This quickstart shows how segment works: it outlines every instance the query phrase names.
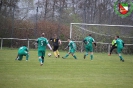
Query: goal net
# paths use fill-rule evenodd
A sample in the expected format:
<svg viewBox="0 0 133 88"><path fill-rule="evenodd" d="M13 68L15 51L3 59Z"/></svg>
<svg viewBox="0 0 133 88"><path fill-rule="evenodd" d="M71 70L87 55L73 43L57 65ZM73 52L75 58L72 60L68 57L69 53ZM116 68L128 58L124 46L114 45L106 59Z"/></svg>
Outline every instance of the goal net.
<svg viewBox="0 0 133 88"><path fill-rule="evenodd" d="M98 45L97 49L94 49L95 52L109 52L111 45L112 40L113 40L116 35L119 35L122 40L124 41L125 45L124 50L123 48L123 53L129 54L133 53L133 26L129 25L116 25L100 24L94 24L78 23L71 23L70 26L70 38L76 42L77 44L78 49L77 47L77 49L82 52L83 50L84 52L84 47L82 46L84 46L83 42L82 42L84 38L90 34L92 34L92 36L95 40L97 43L97 47ZM117 50L114 50L114 54L116 51Z"/></svg>

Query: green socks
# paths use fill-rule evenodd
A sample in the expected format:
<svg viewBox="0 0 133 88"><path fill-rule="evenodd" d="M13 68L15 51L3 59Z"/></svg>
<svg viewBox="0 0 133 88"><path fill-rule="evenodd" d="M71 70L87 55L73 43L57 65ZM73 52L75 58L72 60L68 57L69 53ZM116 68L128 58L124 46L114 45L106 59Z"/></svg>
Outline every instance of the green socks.
<svg viewBox="0 0 133 88"><path fill-rule="evenodd" d="M42 63L44 63L44 57L42 55L41 59L42 57Z"/></svg>
<svg viewBox="0 0 133 88"><path fill-rule="evenodd" d="M74 55L72 56L76 59L78 58Z"/></svg>
<svg viewBox="0 0 133 88"><path fill-rule="evenodd" d="M93 55L90 55L91 60L93 60Z"/></svg>
<svg viewBox="0 0 133 88"><path fill-rule="evenodd" d="M29 54L27 54L26 57L26 62L28 60L29 56Z"/></svg>
<svg viewBox="0 0 133 88"><path fill-rule="evenodd" d="M118 56L120 57L120 60L124 60L122 56Z"/></svg>
<svg viewBox="0 0 133 88"><path fill-rule="evenodd" d="M67 55L63 58L67 58L69 55L70 54L65 54Z"/></svg>
<svg viewBox="0 0 133 88"><path fill-rule="evenodd" d="M68 54L67 53L65 57L63 57L64 59L68 57L70 55ZM74 58L77 59L76 55L73 55Z"/></svg>
<svg viewBox="0 0 133 88"><path fill-rule="evenodd" d="M44 59L42 59L42 63L44 63Z"/></svg>
<svg viewBox="0 0 133 88"><path fill-rule="evenodd" d="M93 55L90 55L90 59L93 60ZM87 52L84 56L84 60L85 58L88 54Z"/></svg>

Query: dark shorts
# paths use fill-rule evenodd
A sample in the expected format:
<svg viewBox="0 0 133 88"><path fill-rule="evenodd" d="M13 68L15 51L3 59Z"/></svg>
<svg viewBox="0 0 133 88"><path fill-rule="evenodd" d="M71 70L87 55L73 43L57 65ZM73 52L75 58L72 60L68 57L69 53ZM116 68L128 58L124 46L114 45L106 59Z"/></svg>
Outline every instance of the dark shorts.
<svg viewBox="0 0 133 88"><path fill-rule="evenodd" d="M58 50L59 46L53 46L53 51L54 51Z"/></svg>

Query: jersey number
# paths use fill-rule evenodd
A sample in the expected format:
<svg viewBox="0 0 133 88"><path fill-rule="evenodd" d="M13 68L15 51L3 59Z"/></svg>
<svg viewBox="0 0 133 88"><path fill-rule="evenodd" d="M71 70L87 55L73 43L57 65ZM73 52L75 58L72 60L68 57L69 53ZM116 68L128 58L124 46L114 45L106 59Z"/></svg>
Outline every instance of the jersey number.
<svg viewBox="0 0 133 88"><path fill-rule="evenodd" d="M41 41L41 46L43 46L43 41Z"/></svg>

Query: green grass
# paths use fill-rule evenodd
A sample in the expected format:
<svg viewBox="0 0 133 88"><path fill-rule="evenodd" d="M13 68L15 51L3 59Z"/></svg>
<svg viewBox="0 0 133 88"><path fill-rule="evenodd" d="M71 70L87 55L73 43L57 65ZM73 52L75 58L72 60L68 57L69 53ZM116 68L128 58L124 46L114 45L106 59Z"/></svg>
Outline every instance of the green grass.
<svg viewBox="0 0 133 88"><path fill-rule="evenodd" d="M0 88L133 88L133 55L123 55L125 62L120 62L118 55L114 54L111 56L107 56L107 54L103 53L94 53L94 60L90 62L90 56L89 56L85 59L83 59L83 53L76 53L78 60L73 59L73 58L74 57L70 56L66 59L58 58L54 58L54 56L50 57L45 56L45 64L42 66L40 66L37 55L37 50L30 50L30 56L29 61L25 62L25 56L22 61L15 61L14 58L15 60L17 54L17 50L13 50L3 49L5 50L0 50ZM62 56L66 54L66 52L60 52Z"/></svg>

